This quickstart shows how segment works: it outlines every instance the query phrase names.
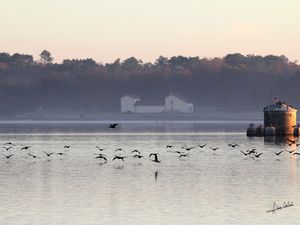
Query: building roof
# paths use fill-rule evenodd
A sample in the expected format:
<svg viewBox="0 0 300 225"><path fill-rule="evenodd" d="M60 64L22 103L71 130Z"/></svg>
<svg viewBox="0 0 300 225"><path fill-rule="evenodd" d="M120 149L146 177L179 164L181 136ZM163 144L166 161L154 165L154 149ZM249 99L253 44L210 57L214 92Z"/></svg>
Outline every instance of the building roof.
<svg viewBox="0 0 300 225"><path fill-rule="evenodd" d="M171 93L166 97L171 96L173 96L177 98L182 100L183 101L187 103L193 104L193 102L189 99L178 94Z"/></svg>
<svg viewBox="0 0 300 225"><path fill-rule="evenodd" d="M127 96L135 99L139 99L140 97L136 95L130 94L126 94L128 95L122 96L125 97Z"/></svg>
<svg viewBox="0 0 300 225"><path fill-rule="evenodd" d="M265 108L264 106L264 112L267 111L279 111L290 112L297 111L297 108L296 108L292 106L287 104L287 103L279 101L275 102L274 104L266 106Z"/></svg>

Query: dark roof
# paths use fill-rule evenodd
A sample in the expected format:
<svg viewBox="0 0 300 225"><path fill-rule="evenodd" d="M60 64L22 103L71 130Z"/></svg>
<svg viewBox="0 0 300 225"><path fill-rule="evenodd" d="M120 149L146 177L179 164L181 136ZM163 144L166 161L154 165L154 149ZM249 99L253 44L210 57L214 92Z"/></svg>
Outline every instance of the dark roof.
<svg viewBox="0 0 300 225"><path fill-rule="evenodd" d="M297 111L297 108L294 107L284 102L279 101L271 105L267 105L269 106L264 107L264 112L267 111L285 111L285 112L289 111L289 112L293 111Z"/></svg>
<svg viewBox="0 0 300 225"><path fill-rule="evenodd" d="M187 103L193 104L193 102L189 99L178 94L170 93L169 96L171 96L171 95L176 97Z"/></svg>

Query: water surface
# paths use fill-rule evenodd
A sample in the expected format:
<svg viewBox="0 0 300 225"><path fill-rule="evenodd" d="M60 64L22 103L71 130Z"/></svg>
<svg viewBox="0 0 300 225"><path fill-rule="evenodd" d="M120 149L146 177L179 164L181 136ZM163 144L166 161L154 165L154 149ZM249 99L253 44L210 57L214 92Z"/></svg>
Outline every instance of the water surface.
<svg viewBox="0 0 300 225"><path fill-rule="evenodd" d="M300 213L299 163L297 158L284 151L278 158L273 152L291 149L287 144L277 141L265 142L263 138L247 138L243 132L177 132L143 132L69 133L1 133L0 138L0 146L9 141L17 145L8 151L4 149L0 151L6 154L11 153L15 154L9 161L3 156L0 162L0 200L0 224L84 224L123 225L200 224L228 225L237 224L298 224ZM190 151L190 157L180 160L177 154L168 152L166 148L170 143L174 150L182 150L181 146L195 146L202 144L220 148L215 152L206 147L202 149L198 147ZM273 215L266 213L272 206L274 201L280 204L285 201L293 201L296 206L282 210ZM253 148L264 154L259 158L253 159L245 156L239 151ZM98 153L96 145L106 148L105 153L108 159L108 163L95 159L93 153ZM124 162L112 159L117 148L124 148L128 157ZM158 152L162 163L155 163L149 160L148 155L153 152ZM139 149L145 157L144 159L135 159L130 156L133 149ZM42 158L34 159L27 155L28 151L18 149L25 145L31 145L31 153ZM65 156L53 155L49 158L42 152L64 152ZM239 143L240 147L230 149L227 143ZM71 145L69 150L64 149L64 145Z"/></svg>

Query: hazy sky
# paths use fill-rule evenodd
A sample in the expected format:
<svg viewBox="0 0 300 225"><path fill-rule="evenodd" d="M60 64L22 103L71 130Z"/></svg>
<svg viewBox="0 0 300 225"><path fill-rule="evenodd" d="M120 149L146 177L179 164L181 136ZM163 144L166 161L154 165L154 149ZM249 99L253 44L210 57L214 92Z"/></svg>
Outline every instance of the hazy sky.
<svg viewBox="0 0 300 225"><path fill-rule="evenodd" d="M286 55L291 61L300 60L300 0L0 0L0 25L1 29L0 52L6 52L13 53L17 52L31 54L36 58L43 49L49 50L57 62L61 62L64 58L93 58L98 62L110 62L118 58L124 59L131 56L147 61L154 61L159 55L168 56L178 55L208 57L223 56L229 53L239 52L243 54L266 54Z"/></svg>

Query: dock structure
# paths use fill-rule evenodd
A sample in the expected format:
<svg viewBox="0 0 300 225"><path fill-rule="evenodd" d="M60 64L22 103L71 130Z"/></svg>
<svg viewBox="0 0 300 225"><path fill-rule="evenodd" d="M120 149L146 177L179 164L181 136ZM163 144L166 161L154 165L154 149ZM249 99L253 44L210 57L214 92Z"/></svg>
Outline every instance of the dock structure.
<svg viewBox="0 0 300 225"><path fill-rule="evenodd" d="M275 97L274 103L265 107L263 111L264 113L264 126L260 125L259 127L254 127L254 124L250 124L247 130L247 136L285 136L292 135L299 136L299 125L297 125L297 109L290 105L285 102L282 102Z"/></svg>

